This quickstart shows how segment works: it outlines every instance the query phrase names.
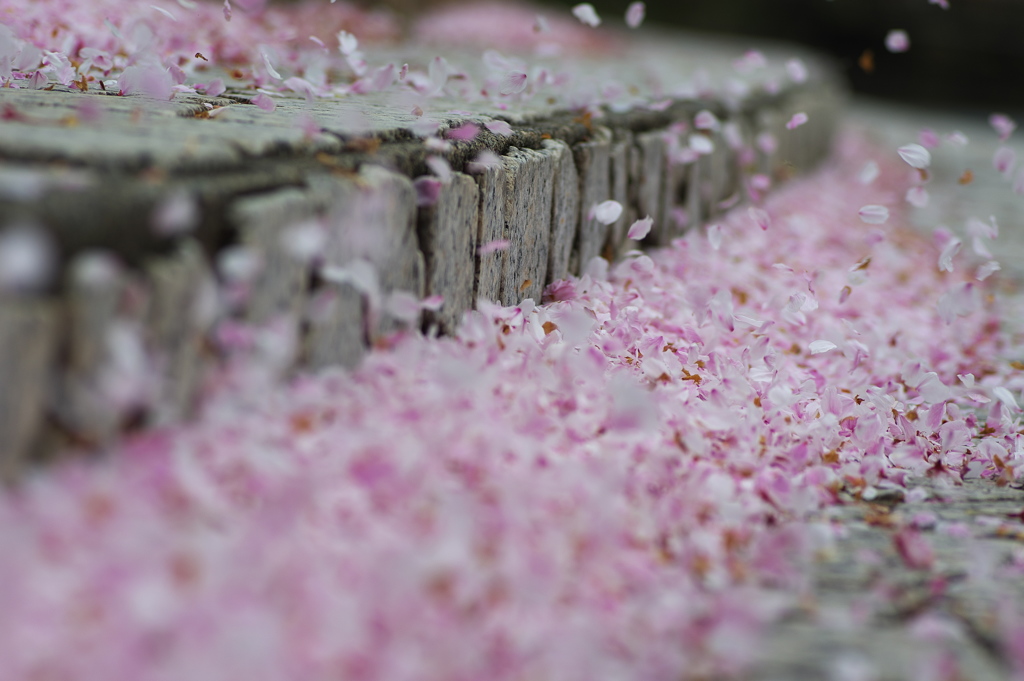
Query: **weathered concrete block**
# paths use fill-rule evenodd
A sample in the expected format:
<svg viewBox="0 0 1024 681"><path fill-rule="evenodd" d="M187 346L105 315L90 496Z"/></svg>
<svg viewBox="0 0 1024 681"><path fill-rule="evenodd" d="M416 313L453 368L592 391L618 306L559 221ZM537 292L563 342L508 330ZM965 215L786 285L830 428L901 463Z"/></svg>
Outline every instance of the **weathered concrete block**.
<svg viewBox="0 0 1024 681"><path fill-rule="evenodd" d="M9 479L16 475L24 458L31 452L39 432L57 343L58 323L57 309L53 302L36 298L2 297L0 301L0 476Z"/></svg>
<svg viewBox="0 0 1024 681"><path fill-rule="evenodd" d="M662 134L671 137L671 144L667 144L667 155L664 170L664 192L662 196L663 205L661 209L662 221L660 227L656 222L653 229L658 231L657 244L667 245L691 224L696 224L699 218L700 210L699 196L692 189L696 186L700 173L701 158L694 162L684 163L672 158L671 149L688 144L686 136L673 131L668 131Z"/></svg>
<svg viewBox="0 0 1024 681"><path fill-rule="evenodd" d="M540 301L545 281L551 235L552 201L557 152L550 150L531 150L512 147L502 160L506 168L505 237L510 243L502 279L500 302L505 305L514 305L527 297Z"/></svg>
<svg viewBox="0 0 1024 681"><path fill-rule="evenodd" d="M418 223L419 244L425 260L426 295L441 295L445 299L440 311L426 313L426 323L437 323L443 333L455 332L464 312L472 308L474 301L474 286L477 243L477 224L479 217L479 194L476 182L470 176L460 173L453 173L449 181L443 183L437 202L432 206L420 208Z"/></svg>
<svg viewBox="0 0 1024 681"><path fill-rule="evenodd" d="M656 246L668 243L664 209L666 183L667 145L664 138L664 131L654 131L636 134L631 164L631 202L635 209L635 213L640 219L649 216L654 220L653 228L645 241L647 245Z"/></svg>
<svg viewBox="0 0 1024 681"><path fill-rule="evenodd" d="M508 248L496 250L488 248L489 244L505 239L505 199L508 182L508 173L504 164L500 164L493 167L484 169L475 175L478 188L479 205L478 209L477 238L478 247L484 250L478 254L475 269L475 280L474 301L480 298L495 302L500 301L502 279L508 254Z"/></svg>
<svg viewBox="0 0 1024 681"><path fill-rule="evenodd" d="M201 248L194 240L188 239L181 243L173 255L148 263L146 268L151 294L147 326L147 333L156 359L162 370L162 383L151 421L157 423L168 423L187 417L195 407L195 400L204 368L203 341L214 317L213 301L214 293L211 269Z"/></svg>
<svg viewBox="0 0 1024 681"><path fill-rule="evenodd" d="M238 231L240 245L250 250L259 259L259 273L252 279L245 305L245 316L249 321L259 324L265 323L283 313L299 319L303 311L306 299L309 276L309 265L287 249L284 242L286 229L314 217L314 206L309 200L308 193L295 188L285 188L262 195L240 199L231 206L229 219Z"/></svg>
<svg viewBox="0 0 1024 681"><path fill-rule="evenodd" d="M377 166L364 166L356 178L342 177L321 178L323 182L335 183L334 201L326 217L327 235L321 258L325 273L333 269L342 279L326 284L327 290L319 293L310 313L311 328L307 341L306 361L314 368L336 365L353 366L362 355L364 339L372 344L383 342L386 336L409 325L416 326L419 320L400 319L387 311L384 304L389 293L400 290L422 299L425 290L424 259L419 249L416 232L416 194L410 179Z"/></svg>
<svg viewBox="0 0 1024 681"><path fill-rule="evenodd" d="M593 212L596 205L611 198L610 169L610 159L612 140L612 134L609 129L595 126L591 140L573 146L573 153L579 177L580 197L580 215L574 253L571 259L570 268L574 274L579 274L593 258L601 255L609 229L608 225L601 224L594 217Z"/></svg>
<svg viewBox="0 0 1024 681"><path fill-rule="evenodd" d="M102 394L102 382L111 358L110 332L118 318L121 299L124 292L124 274L109 255L101 252L82 253L70 264L65 303L66 330L64 342L67 361L58 380L63 398L52 405L53 414L64 439L101 446L117 436L121 416L113 403Z"/></svg>
<svg viewBox="0 0 1024 681"><path fill-rule="evenodd" d="M555 158L551 227L551 239L545 284L564 279L569 275L570 260L579 222L579 179L572 153L566 143L556 140L545 140L544 146Z"/></svg>
<svg viewBox="0 0 1024 681"><path fill-rule="evenodd" d="M615 132L615 140L610 148L609 163L611 198L623 205L623 212L620 218L609 227L608 235L601 254L611 262L625 252L626 235L629 227L638 218L635 205L631 202L629 184L630 178L631 150L633 146L633 135L629 130Z"/></svg>

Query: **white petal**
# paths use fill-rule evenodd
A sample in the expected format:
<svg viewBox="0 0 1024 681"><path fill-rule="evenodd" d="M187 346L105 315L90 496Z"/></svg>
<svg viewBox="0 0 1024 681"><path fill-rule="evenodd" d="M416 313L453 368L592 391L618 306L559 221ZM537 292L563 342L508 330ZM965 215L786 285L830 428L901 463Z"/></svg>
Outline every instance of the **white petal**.
<svg viewBox="0 0 1024 681"><path fill-rule="evenodd" d="M581 3L572 8L572 13L583 23L592 27L596 27L602 22L596 12L595 8L589 3Z"/></svg>
<svg viewBox="0 0 1024 681"><path fill-rule="evenodd" d="M859 211L860 220L868 224L883 224L889 220L889 210L885 206L870 204L861 207Z"/></svg>
<svg viewBox="0 0 1024 681"><path fill-rule="evenodd" d="M809 344L808 348L812 354L821 354L837 348L837 345L827 340L816 340Z"/></svg>
<svg viewBox="0 0 1024 681"><path fill-rule="evenodd" d="M900 156L906 163L915 168L920 169L927 168L931 162L931 154L926 148L919 144L913 143L901 147L897 150Z"/></svg>
<svg viewBox="0 0 1024 681"><path fill-rule="evenodd" d="M602 224L607 225L611 224L618 220L622 213L623 209L622 205L618 202L613 200L609 200L598 204L594 205L591 211L593 218Z"/></svg>
<svg viewBox="0 0 1024 681"><path fill-rule="evenodd" d="M938 266L941 271L953 272L952 258L958 253L962 246L962 241L958 238L952 237L941 253L938 262Z"/></svg>

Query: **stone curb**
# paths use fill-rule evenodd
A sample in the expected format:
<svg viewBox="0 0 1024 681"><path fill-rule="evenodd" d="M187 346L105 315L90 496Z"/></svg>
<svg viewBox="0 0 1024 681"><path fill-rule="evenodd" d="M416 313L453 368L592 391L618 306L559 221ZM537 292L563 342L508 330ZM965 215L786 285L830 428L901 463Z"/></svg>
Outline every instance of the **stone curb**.
<svg viewBox="0 0 1024 681"><path fill-rule="evenodd" d="M673 98L653 107L641 104L625 111L534 110L505 116L513 132L506 137L483 129L472 142L452 141L447 151L432 151L403 124L392 124L372 97L360 104L378 128L354 134L342 126L308 135L293 124L298 115L330 116L354 104L280 99L274 116L264 117L244 93L217 98L192 95L157 104L132 97L89 95L104 117L94 125L81 123L82 93L0 89L0 235L26 225L42 225L53 247L56 274L43 289L0 293L0 460L10 476L28 460L73 447L99 450L129 430L186 419L196 409L204 381L224 361L215 323L227 321L241 334L271 332L280 340L279 378L301 368L349 367L399 329L423 327L450 334L478 298L512 306L527 297L539 301L547 283L580 273L595 256L615 259L638 245L625 237L631 221L650 215L656 227L644 245L665 245L688 225L701 224L744 198L744 181L757 171L779 180L812 167L829 153L843 91L827 64L814 63L810 81L736 99ZM691 163L675 162L696 113L704 108L737 127L744 147L757 155L746 159L717 132L709 132L715 150ZM196 215L187 233L146 229L176 202L191 202ZM609 198L621 202L624 214L610 226L594 221L591 208ZM440 130L495 120L493 111L478 115L446 113ZM442 156L453 171L449 178L432 177L427 162L430 155ZM476 168L469 162L486 148L501 159L494 167ZM417 185L439 183L435 202L418 201ZM444 306L419 312L410 303L437 295ZM808 113L808 123L789 131L784 124L797 111ZM779 142L775 150L756 143L766 132ZM260 271L247 280L244 263L256 261ZM226 110L215 123L206 119L212 109ZM312 250L296 254L295 243Z"/></svg>

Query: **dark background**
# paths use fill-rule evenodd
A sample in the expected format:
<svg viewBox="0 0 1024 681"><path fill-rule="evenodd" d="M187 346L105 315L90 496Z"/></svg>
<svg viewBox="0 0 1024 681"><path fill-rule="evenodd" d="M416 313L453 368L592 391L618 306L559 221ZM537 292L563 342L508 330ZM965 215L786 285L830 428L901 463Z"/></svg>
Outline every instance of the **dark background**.
<svg viewBox="0 0 1024 681"><path fill-rule="evenodd" d="M1024 0L950 0L948 11L925 0L647 0L647 21L659 25L797 41L834 56L844 69L856 92L928 106L936 105L968 111L1024 110ZM883 42L890 29L903 29L910 35L910 51L896 55L887 51ZM621 17L629 0L591 0L602 17ZM866 49L873 53L874 69L868 74L859 64ZM571 8L572 3L557 3Z"/></svg>

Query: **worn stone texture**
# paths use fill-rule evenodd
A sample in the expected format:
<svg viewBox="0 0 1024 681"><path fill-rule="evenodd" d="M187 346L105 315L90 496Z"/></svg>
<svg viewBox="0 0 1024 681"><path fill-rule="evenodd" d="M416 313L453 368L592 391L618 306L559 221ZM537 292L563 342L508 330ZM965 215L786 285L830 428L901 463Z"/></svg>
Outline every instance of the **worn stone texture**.
<svg viewBox="0 0 1024 681"><path fill-rule="evenodd" d="M901 489L869 501L852 497L827 511L828 521L842 525L846 535L819 556L805 604L768 630L746 678L750 681L808 681L838 677L841 667L861 669L868 679L915 681L923 677L924 658L942 648L954 658L963 679L985 681L1009 678L1009 661L997 631L1003 601L1010 597L1019 603L1024 597L1024 581L1006 576L1014 554L1021 551L1024 529L1016 518L1024 506L1024 490L974 478L957 485L944 479L927 478L912 481L907 487L927 492L921 501L907 502ZM934 515L934 523L925 523L921 531L933 550L934 562L930 569L912 569L897 555L894 536L922 514ZM909 627L925 611L938 614L949 624L951 635L936 641L913 635ZM959 523L961 530L953 534L942 529Z"/></svg>
<svg viewBox="0 0 1024 681"><path fill-rule="evenodd" d="M325 269L331 268L357 277L343 281L327 281L321 290L311 294L316 298L307 345L306 359L313 368L323 368L333 363L351 367L363 353L365 342L372 344L382 343L391 333L419 322L397 318L385 309L385 297L393 291L404 291L420 299L425 293L425 267L416 232L417 207L415 190L410 179L377 166L366 165L357 176L322 177L321 181L333 186L333 200L325 218L327 237L320 259ZM313 191L328 191L326 186Z"/></svg>
<svg viewBox="0 0 1024 681"><path fill-rule="evenodd" d="M505 240L505 224L506 194L508 186L508 172L504 163L482 170L475 175L478 186L479 205L478 210L477 237L478 248L485 250L476 258L474 298L496 302L500 301L502 280L508 255L508 248L492 250L487 247L497 241Z"/></svg>
<svg viewBox="0 0 1024 681"><path fill-rule="evenodd" d="M633 145L633 135L629 130L616 132L616 138L612 144L609 155L609 174L610 197L624 207L621 217L609 226L607 238L603 246L601 255L611 262L627 251L626 236L629 228L637 218L635 205L630 201L629 183L631 156Z"/></svg>
<svg viewBox="0 0 1024 681"><path fill-rule="evenodd" d="M314 218L315 208L307 192L294 188L284 188L262 195L239 199L232 204L229 220L235 225L239 235L239 245L258 259L259 264L258 273L248 283L249 290L245 304L245 318L256 324L266 323L276 316L283 314L298 318L303 313L309 278L308 263L287 250L285 243L286 229Z"/></svg>
<svg viewBox="0 0 1024 681"><path fill-rule="evenodd" d="M150 421L155 424L164 424L178 421L190 415L203 373L203 346L205 337L214 317L214 291L211 271L204 252L194 240L184 239L172 255L152 262L146 267L149 282L150 300L146 327L156 366L160 368L162 381Z"/></svg>
<svg viewBox="0 0 1024 681"><path fill-rule="evenodd" d="M442 332L450 334L455 331L464 313L474 307L474 277L477 246L477 222L479 218L479 192L475 181L470 176L460 173L453 173L449 181L443 183L436 205L420 208L418 224L419 244L425 260L425 295L441 295L445 301L438 312L427 311L425 315L427 324L437 323Z"/></svg>
<svg viewBox="0 0 1024 681"><path fill-rule="evenodd" d="M594 209L599 203L611 199L611 182L610 159L613 134L607 127L594 126L590 140L573 146L573 153L579 177L580 214L579 223L570 269L573 274L579 275L592 259L601 255L609 230L609 226L598 222L594 216Z"/></svg>
<svg viewBox="0 0 1024 681"><path fill-rule="evenodd" d="M558 152L554 150L532 150L512 147L502 161L506 169L505 222L505 238L510 242L502 278L500 302L509 307L527 298L540 302L545 280L551 236L553 189Z"/></svg>
<svg viewBox="0 0 1024 681"><path fill-rule="evenodd" d="M5 296L0 298L0 476L9 479L18 473L23 461L31 452L42 425L44 405L57 343L58 323L58 310L52 302L36 298Z"/></svg>
<svg viewBox="0 0 1024 681"><path fill-rule="evenodd" d="M101 445L110 441L117 435L121 416L111 402L103 397L101 384L111 360L110 334L119 317L121 300L125 290L124 274L103 255L98 253L79 255L72 264L69 273L68 294L65 300L65 343L66 363L58 369L57 390L64 398L53 400L51 407L58 429L63 431L63 438Z"/></svg>
<svg viewBox="0 0 1024 681"><path fill-rule="evenodd" d="M667 246L673 239L682 234L688 225L697 223L700 210L700 201L697 192L693 190L700 174L702 159L689 163L684 163L674 159L671 150L675 147L685 146L688 142L686 135L671 130L664 133L671 141L667 146L668 148L663 177L664 185L662 197L663 204L661 209L662 223L654 225L658 232L658 244Z"/></svg>
<svg viewBox="0 0 1024 681"><path fill-rule="evenodd" d="M665 222L665 197L667 177L667 147L664 130L640 133L635 136L633 159L631 163L631 184L633 188L632 202L637 216L644 217L650 216L654 222L653 228L644 243L652 246L667 245L669 240Z"/></svg>
<svg viewBox="0 0 1024 681"><path fill-rule="evenodd" d="M564 142L553 140L545 140L544 147L557 158L554 176L551 227L551 240L545 285L569 277L570 260L579 222L579 179L572 152Z"/></svg>

